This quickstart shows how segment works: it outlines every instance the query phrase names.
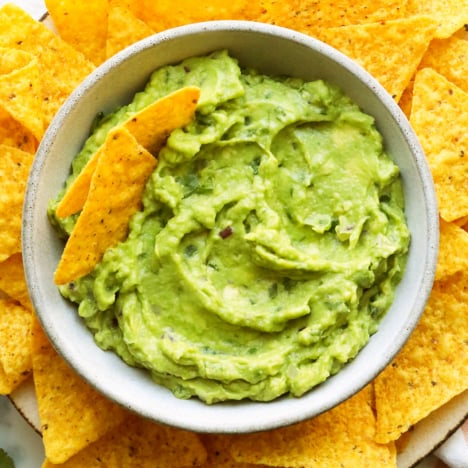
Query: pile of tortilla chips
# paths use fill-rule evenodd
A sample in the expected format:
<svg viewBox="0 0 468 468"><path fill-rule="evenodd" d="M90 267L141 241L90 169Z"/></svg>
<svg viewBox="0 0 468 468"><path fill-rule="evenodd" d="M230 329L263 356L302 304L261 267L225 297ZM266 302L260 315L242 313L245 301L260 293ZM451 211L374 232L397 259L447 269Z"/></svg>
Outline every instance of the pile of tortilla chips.
<svg viewBox="0 0 468 468"><path fill-rule="evenodd" d="M11 4L0 9L0 225L0 393L8 395L24 381L33 376L46 456L43 467L112 467L251 467L396 466L396 457L413 425L468 388L468 32L468 0L374 0L370 2L343 0L332 2L321 0L232 0L182 1L118 0L93 0L86 2L47 0L47 5L58 35ZM326 41L368 69L400 104L419 137L431 167L440 208L440 256L433 290L420 323L400 353L372 383L346 402L313 419L286 428L246 435L203 435L166 427L142 419L113 404L80 379L54 351L35 317L25 284L20 244L22 203L28 174L38 143L56 111L75 87L97 65L126 46L153 33L175 26L196 21L227 18L257 20L293 28ZM99 190L119 190L110 186Z"/></svg>

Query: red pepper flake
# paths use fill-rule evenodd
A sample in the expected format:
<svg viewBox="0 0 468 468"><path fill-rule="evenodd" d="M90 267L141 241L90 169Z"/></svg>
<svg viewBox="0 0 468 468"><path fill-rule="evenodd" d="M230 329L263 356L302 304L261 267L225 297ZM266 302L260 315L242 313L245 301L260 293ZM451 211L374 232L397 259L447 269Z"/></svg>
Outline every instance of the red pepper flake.
<svg viewBox="0 0 468 468"><path fill-rule="evenodd" d="M223 229L223 230L219 232L219 236L223 239L225 239L232 235L233 233L233 229L231 226L227 226L227 227Z"/></svg>

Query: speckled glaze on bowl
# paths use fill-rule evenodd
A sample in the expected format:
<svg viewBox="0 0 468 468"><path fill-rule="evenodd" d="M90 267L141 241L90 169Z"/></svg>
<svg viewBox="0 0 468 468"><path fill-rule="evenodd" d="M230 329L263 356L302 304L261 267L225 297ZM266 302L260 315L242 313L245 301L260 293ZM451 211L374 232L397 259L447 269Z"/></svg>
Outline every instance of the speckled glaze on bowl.
<svg viewBox="0 0 468 468"><path fill-rule="evenodd" d="M404 115L386 91L368 74L353 62L332 48L312 38L290 30L270 25L240 21L220 21L188 25L152 36L126 49L99 67L77 88L58 113L44 136L33 165L25 199L23 226L23 253L27 280L33 302L41 322L52 343L78 374L109 398L144 416L163 423L195 431L240 433L264 430L290 424L316 415L333 407L354 394L370 381L388 364L405 342L416 325L432 287L438 248L438 213L431 174L420 146ZM91 123L98 112L110 112L130 101L135 92L142 89L152 71L164 65L225 47L244 66L251 66L267 74L283 74L311 80L321 78L338 85L366 112L374 116L388 151L401 169L406 199L406 212L412 238L407 267L393 304L376 333L358 356L337 374L300 398L285 397L266 403L246 401L208 405L196 399L179 400L168 390L155 384L146 372L127 366L115 353L102 351L94 342L92 336L78 316L76 306L63 299L53 281L53 275L64 245L49 223L46 214L48 201L58 193L69 171L71 161L87 137Z"/></svg>

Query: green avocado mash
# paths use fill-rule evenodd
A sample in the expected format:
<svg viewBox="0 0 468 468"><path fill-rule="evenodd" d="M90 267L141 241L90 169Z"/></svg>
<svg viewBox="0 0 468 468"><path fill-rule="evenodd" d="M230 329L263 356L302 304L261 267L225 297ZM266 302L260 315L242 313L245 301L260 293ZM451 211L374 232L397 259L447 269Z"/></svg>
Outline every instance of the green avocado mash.
<svg viewBox="0 0 468 468"><path fill-rule="evenodd" d="M158 98L189 84L202 88L195 122L173 132L158 157L159 162L144 191L143 210L132 218L128 239L108 251L92 274L60 288L62 295L79 304L79 312L101 348L115 351L129 365L146 368L156 382L167 387L180 399L196 396L208 403L247 398L266 402L286 393L298 397L340 370L366 344L389 307L404 268L409 242L399 170L383 149L382 138L371 119L337 88L324 82L265 76L252 70L243 70L224 50L205 57L192 58L154 72L145 90L137 94L133 102L96 123L94 132L74 161L67 187L113 127ZM54 217L55 199L50 206L50 218L65 234L70 232L76 217L59 220Z"/></svg>

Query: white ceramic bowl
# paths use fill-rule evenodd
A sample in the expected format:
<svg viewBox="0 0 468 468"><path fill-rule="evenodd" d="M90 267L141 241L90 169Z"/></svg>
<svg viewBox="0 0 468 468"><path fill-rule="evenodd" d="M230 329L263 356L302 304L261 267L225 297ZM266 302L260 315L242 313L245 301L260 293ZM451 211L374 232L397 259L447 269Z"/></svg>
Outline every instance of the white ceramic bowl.
<svg viewBox="0 0 468 468"><path fill-rule="evenodd" d="M421 148L405 117L393 100L373 78L350 60L327 45L294 31L263 24L235 21L220 21L185 26L154 35L128 48L102 65L80 85L60 110L44 137L33 165L27 191L24 212L23 246L26 275L33 302L45 331L56 348L76 371L109 398L146 417L171 425L201 432L245 432L263 430L293 423L326 411L357 392L377 375L390 361L402 346L417 323L432 287L438 247L438 217L432 179ZM54 272L64 245L48 221L46 214L48 201L58 193L69 171L71 161L87 137L90 124L99 111L109 112L130 101L136 91L142 89L152 71L164 65L226 47L245 66L251 66L267 74L285 74L311 80L321 78L338 85L366 112L374 116L388 151L401 169L406 201L406 212L412 239L405 275L397 290L395 300L376 333L358 356L337 374L300 398L283 398L267 403L247 401L207 405L196 399L179 400L168 390L155 384L145 372L128 366L112 352L106 352L97 347L91 334L78 316L76 306L63 299L53 281Z"/></svg>

